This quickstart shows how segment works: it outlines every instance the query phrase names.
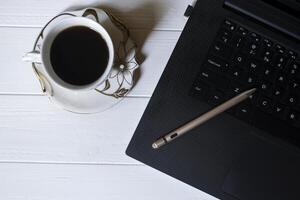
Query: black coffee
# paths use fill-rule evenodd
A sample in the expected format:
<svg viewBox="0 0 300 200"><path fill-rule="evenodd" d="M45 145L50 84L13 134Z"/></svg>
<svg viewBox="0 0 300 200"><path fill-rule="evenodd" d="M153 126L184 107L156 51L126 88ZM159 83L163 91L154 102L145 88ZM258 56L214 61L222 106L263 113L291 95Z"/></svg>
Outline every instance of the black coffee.
<svg viewBox="0 0 300 200"><path fill-rule="evenodd" d="M59 78L68 83L74 85L86 85L92 83L101 77L105 70L107 66L109 57L109 53L107 45L105 41L100 34L93 30L89 28L81 26L75 26L67 29L58 34L53 43L51 47L50 55L51 63L55 72Z"/></svg>

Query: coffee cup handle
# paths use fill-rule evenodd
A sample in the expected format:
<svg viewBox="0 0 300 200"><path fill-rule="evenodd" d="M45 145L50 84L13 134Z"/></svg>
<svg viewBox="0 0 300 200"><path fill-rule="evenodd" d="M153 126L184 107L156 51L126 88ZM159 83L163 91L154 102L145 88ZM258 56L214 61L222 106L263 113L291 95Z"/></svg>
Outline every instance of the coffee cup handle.
<svg viewBox="0 0 300 200"><path fill-rule="evenodd" d="M41 87L43 93L47 93L52 96L52 89L51 85L47 79L43 74L38 71L35 64L42 64L41 55L39 51L33 51L25 54L22 59L23 61L32 63L32 65L34 72L38 79L40 83Z"/></svg>
<svg viewBox="0 0 300 200"><path fill-rule="evenodd" d="M40 52L36 51L32 51L27 53L23 56L22 60L26 62L37 63L42 63L41 56Z"/></svg>

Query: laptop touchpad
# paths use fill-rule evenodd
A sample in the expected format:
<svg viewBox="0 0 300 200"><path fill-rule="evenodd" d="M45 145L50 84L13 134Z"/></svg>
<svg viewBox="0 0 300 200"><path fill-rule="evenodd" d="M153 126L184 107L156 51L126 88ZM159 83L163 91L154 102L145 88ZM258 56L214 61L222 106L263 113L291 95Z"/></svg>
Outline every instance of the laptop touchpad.
<svg viewBox="0 0 300 200"><path fill-rule="evenodd" d="M281 200L285 199L292 200L299 200L300 196L300 166L299 157L273 146L266 144L265 146L257 147L252 151L244 154L240 159L233 167L225 179L223 186L223 191L241 200L266 200L270 199L275 200Z"/></svg>

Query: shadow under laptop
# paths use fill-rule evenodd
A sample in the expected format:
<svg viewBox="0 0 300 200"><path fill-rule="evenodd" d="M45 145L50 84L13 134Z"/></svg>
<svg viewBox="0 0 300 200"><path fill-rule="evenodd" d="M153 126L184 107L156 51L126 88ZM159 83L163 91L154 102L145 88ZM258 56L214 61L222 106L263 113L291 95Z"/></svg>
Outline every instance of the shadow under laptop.
<svg viewBox="0 0 300 200"><path fill-rule="evenodd" d="M160 20L168 10L168 7L164 5L166 3L160 2L153 2L149 1L142 3L136 7L132 9L128 10L121 10L111 6L111 5L115 4L113 0L110 4L105 3L101 4L97 3L98 4L76 5L72 6L65 9L65 11L75 10L79 10L88 7L93 7L102 9L110 13L116 17L128 28L130 32L130 36L132 39L138 46L138 50L136 54L136 58L137 62L141 65L145 60L147 56L142 50L145 43L147 39ZM135 84L138 82L142 74L143 69L140 66L135 72Z"/></svg>

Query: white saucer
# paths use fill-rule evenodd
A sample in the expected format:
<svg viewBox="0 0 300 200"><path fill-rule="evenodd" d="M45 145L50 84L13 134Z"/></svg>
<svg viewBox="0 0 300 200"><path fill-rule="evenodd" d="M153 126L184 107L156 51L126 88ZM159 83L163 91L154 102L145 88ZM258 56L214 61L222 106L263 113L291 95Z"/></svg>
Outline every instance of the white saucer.
<svg viewBox="0 0 300 200"><path fill-rule="evenodd" d="M43 65L35 63L33 63L33 67L36 74L40 81L43 92L45 92L52 102L53 102L60 107L66 110L77 113L94 113L103 111L108 109L122 100L134 86L135 82L135 71L140 67L135 57L136 53L136 45L130 38L129 30L117 19L110 14L100 9L94 8L87 8L82 10L62 13L53 18L42 30L40 35L38 37L34 46L34 51L39 51L40 49L43 38L43 34L47 27L52 21L57 20L62 17L86 17L99 23L104 27L112 38L114 44L116 57L113 69L109 79L95 90L75 92L61 87L47 77Z"/></svg>

